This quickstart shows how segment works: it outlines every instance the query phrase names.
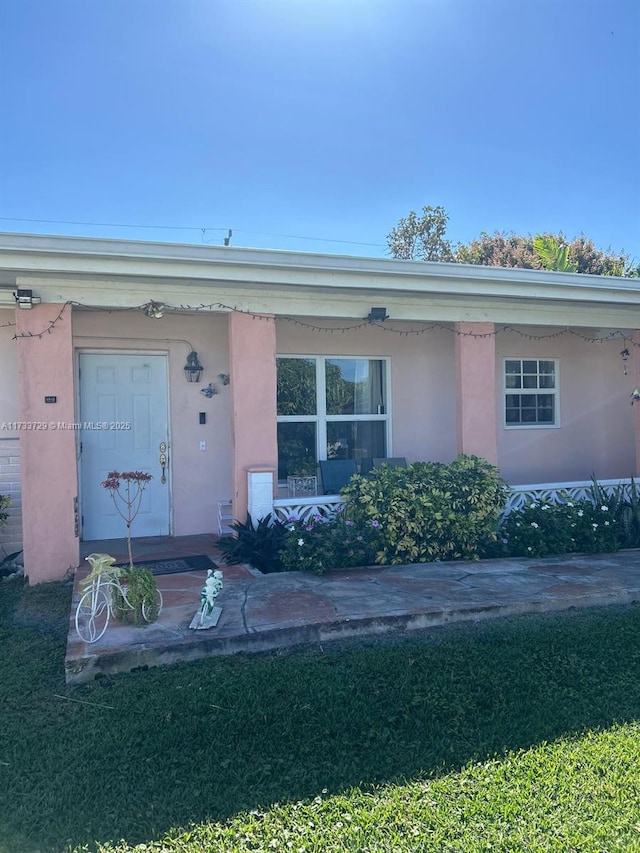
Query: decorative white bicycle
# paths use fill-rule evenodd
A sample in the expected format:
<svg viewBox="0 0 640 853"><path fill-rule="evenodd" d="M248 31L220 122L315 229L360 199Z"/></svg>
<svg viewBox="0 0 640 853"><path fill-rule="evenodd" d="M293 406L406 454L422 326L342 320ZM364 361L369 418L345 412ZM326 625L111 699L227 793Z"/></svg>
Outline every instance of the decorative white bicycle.
<svg viewBox="0 0 640 853"><path fill-rule="evenodd" d="M86 558L93 570L80 586L86 590L82 595L76 609L75 618L76 631L81 640L89 644L97 642L105 633L111 616L123 608L133 611L139 609L130 600L128 596L129 590L125 578L121 578L123 570L114 566L115 558L107 554L91 554ZM154 621L160 614L163 604L162 593L156 589L154 601L143 598L139 610L143 620L148 623Z"/></svg>

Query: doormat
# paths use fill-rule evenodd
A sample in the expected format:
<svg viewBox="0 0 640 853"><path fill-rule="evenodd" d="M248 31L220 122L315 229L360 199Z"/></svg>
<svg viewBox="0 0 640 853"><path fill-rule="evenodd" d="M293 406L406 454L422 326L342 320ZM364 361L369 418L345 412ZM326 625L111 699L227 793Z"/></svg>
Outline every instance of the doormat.
<svg viewBox="0 0 640 853"><path fill-rule="evenodd" d="M219 567L207 555L196 555L179 558L160 560L143 560L134 562L134 566L148 566L151 570L154 576L180 573L192 571L205 571L209 569L215 570ZM125 563L118 565L123 566L129 565Z"/></svg>

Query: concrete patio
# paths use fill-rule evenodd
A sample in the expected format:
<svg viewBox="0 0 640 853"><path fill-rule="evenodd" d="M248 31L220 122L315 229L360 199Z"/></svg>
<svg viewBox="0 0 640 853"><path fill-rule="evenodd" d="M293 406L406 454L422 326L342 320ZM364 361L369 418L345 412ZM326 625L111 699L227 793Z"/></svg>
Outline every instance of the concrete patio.
<svg viewBox="0 0 640 853"><path fill-rule="evenodd" d="M336 571L320 576L298 573L261 574L247 566L220 566L224 574L224 587L217 600L223 611L216 628L194 631L188 627L197 610L206 573L198 570L156 577L165 605L157 622L143 627L111 621L103 637L93 645L82 642L75 632L74 614L79 599L78 584L88 571L83 565L76 574L65 662L67 683L81 683L103 675L221 655L291 648L305 644L324 644L333 640L426 629L458 621L471 621L523 613L559 611L574 608L640 602L640 551L627 551L604 555L576 555L559 558L421 564ZM134 551L136 560L155 560L203 553L220 563L215 536L196 536L177 539L136 540ZM125 541L84 543L83 554L101 550L126 560Z"/></svg>

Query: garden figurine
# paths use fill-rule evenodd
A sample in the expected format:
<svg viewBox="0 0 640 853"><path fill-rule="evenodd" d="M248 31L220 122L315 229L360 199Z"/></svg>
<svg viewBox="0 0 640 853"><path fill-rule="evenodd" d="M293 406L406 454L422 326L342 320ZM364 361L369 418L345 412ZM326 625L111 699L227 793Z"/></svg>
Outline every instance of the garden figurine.
<svg viewBox="0 0 640 853"><path fill-rule="evenodd" d="M201 629L213 627L217 624L221 611L220 607L215 606L215 601L223 586L223 573L219 570L208 569L205 583L201 590L200 603L200 608L194 617L190 625L191 629Z"/></svg>
<svg viewBox="0 0 640 853"><path fill-rule="evenodd" d="M223 575L221 571L208 569L207 573L207 577L204 585L201 591L201 609L202 615L210 615L213 610L216 598L223 586Z"/></svg>

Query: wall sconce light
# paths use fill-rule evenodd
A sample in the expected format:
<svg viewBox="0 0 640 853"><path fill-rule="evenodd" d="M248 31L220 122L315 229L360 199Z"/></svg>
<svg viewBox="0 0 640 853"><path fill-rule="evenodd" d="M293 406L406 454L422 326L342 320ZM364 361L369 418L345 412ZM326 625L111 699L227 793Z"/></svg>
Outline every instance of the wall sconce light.
<svg viewBox="0 0 640 853"><path fill-rule="evenodd" d="M33 291L30 289L19 289L13 293L14 297L17 304L20 309L31 309L33 305L41 303L40 297L33 295Z"/></svg>
<svg viewBox="0 0 640 853"><path fill-rule="evenodd" d="M218 377L223 386L228 386L230 383L230 376L229 374L219 373Z"/></svg>
<svg viewBox="0 0 640 853"><path fill-rule="evenodd" d="M200 381L203 369L203 367L199 361L197 353L193 350L187 355L187 362L184 368L186 378L189 383L196 383Z"/></svg>
<svg viewBox="0 0 640 853"><path fill-rule="evenodd" d="M385 307L372 307L369 314L367 318L370 323L378 322L382 322L389 318Z"/></svg>
<svg viewBox="0 0 640 853"><path fill-rule="evenodd" d="M147 317L158 319L162 318L164 314L165 305L163 303L151 301L143 306L143 310Z"/></svg>

